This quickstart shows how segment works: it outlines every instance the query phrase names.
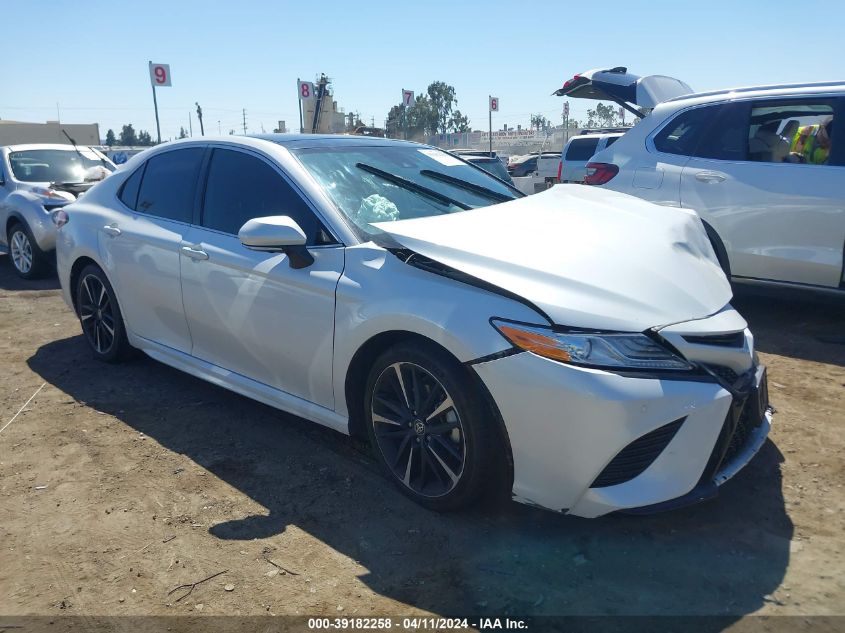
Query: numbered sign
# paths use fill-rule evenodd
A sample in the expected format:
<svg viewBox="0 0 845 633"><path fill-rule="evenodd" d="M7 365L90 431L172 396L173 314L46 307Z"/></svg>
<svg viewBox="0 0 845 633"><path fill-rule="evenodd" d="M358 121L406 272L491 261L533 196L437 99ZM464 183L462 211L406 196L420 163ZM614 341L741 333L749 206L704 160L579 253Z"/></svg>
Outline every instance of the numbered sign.
<svg viewBox="0 0 845 633"><path fill-rule="evenodd" d="M409 108L415 107L414 106L415 101L414 96L414 91L402 89L402 103L404 107Z"/></svg>
<svg viewBox="0 0 845 633"><path fill-rule="evenodd" d="M564 103L564 107L563 110L564 116L568 117L569 115L569 103L568 101Z"/></svg>
<svg viewBox="0 0 845 633"><path fill-rule="evenodd" d="M171 76L169 64L158 64L150 63L150 74L151 82L154 87L167 87L171 86Z"/></svg>
<svg viewBox="0 0 845 633"><path fill-rule="evenodd" d="M493 96L489 97L489 108L491 112L498 112L499 108L499 101L498 97L491 97Z"/></svg>
<svg viewBox="0 0 845 633"><path fill-rule="evenodd" d="M305 101L315 97L315 88L313 82L302 81L298 81L298 92L300 100Z"/></svg>

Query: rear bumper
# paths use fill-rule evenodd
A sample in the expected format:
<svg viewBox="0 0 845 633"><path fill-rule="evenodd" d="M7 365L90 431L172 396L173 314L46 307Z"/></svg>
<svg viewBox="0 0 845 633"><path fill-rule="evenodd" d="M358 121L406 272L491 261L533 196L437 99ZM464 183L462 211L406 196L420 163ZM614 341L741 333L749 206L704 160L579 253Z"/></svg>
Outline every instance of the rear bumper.
<svg viewBox="0 0 845 633"><path fill-rule="evenodd" d="M770 415L754 430L753 439L724 461L726 442L723 438L726 421L735 419L738 404L733 394L714 380L702 379L685 380L633 377L566 365L525 352L474 366L496 403L504 421L512 451L514 471L513 497L518 501L584 517L596 517L615 511L635 509L668 509L670 502L679 505L713 496L715 487L729 479L751 459L765 440L770 424ZM597 485L598 478L624 450L630 449L632 443L650 434L660 439L661 429L672 428L652 460L635 476ZM712 458L717 447L721 447L718 461Z"/></svg>

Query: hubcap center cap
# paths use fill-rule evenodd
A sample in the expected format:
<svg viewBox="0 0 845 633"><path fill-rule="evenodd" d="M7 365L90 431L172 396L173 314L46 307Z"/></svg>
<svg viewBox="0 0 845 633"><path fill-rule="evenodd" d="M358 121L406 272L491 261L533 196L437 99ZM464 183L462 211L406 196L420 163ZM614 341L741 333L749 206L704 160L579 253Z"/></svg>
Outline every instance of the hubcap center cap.
<svg viewBox="0 0 845 633"><path fill-rule="evenodd" d="M413 427L416 434L419 435L423 435L425 432L425 424L422 420L416 419L414 423Z"/></svg>

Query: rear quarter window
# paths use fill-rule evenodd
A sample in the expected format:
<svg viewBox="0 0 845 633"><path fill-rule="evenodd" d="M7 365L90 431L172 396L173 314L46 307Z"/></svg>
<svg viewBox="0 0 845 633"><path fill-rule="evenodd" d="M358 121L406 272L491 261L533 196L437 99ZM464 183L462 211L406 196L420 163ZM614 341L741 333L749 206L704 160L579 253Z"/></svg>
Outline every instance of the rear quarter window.
<svg viewBox="0 0 845 633"><path fill-rule="evenodd" d="M599 138L586 138L584 139L573 139L570 143L565 156L565 160L574 161L588 161L596 152Z"/></svg>

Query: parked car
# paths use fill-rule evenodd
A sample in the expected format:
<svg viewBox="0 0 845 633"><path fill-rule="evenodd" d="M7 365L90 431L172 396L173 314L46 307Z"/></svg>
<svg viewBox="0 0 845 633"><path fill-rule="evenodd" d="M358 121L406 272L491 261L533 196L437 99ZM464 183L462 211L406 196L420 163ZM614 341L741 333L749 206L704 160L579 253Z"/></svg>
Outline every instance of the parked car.
<svg viewBox="0 0 845 633"><path fill-rule="evenodd" d="M516 157L508 163L507 170L511 177L523 177L532 175L537 171L538 167L537 165L538 161L539 153L530 154ZM543 152L542 157L551 157L557 159L560 155L556 152Z"/></svg>
<svg viewBox="0 0 845 633"><path fill-rule="evenodd" d="M563 185L529 198L442 150L408 142L348 136L269 135L181 140L147 150L72 205L55 213L59 275L64 298L79 317L85 339L97 359L116 363L134 346L160 361L228 389L343 432L367 437L377 459L402 492L426 507L441 510L466 506L491 487L506 486L518 501L590 518L621 509L667 507L707 498L752 458L770 430L765 371L757 362L747 322L730 306L731 292L697 215L595 188Z"/></svg>
<svg viewBox="0 0 845 633"><path fill-rule="evenodd" d="M481 168L487 172L513 186L513 181L504 163L498 157L482 156L471 154L465 154L460 157L466 161Z"/></svg>
<svg viewBox="0 0 845 633"><path fill-rule="evenodd" d="M557 179L560 183L580 183L584 181L587 164L594 154L608 147L621 137L622 133L579 135L571 138L564 147L559 159Z"/></svg>
<svg viewBox="0 0 845 633"><path fill-rule="evenodd" d="M0 253L7 252L17 274L26 279L36 278L47 272L54 261L55 227L50 220L51 212L67 204L117 168L105 155L94 148L47 144L0 146L0 248Z"/></svg>
<svg viewBox="0 0 845 633"><path fill-rule="evenodd" d="M845 126L833 121L845 120L845 81L753 87L683 95L655 104L651 113L608 149L598 152L587 167L586 182L666 205L695 209L701 217L724 270L733 280L762 285L801 288L840 294L845 288Z"/></svg>

